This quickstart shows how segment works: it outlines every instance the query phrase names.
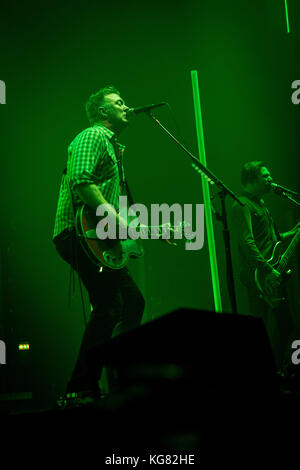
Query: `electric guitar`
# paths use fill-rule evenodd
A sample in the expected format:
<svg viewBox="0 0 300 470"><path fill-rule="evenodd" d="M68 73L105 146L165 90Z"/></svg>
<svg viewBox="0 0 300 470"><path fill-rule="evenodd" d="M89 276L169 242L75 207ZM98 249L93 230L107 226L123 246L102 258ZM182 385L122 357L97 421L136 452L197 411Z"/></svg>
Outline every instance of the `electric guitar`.
<svg viewBox="0 0 300 470"><path fill-rule="evenodd" d="M99 239L96 231L97 219L93 211L86 205L82 205L77 210L75 220L76 233L86 254L94 263L100 267L105 267L118 270L126 266L130 258L138 258L143 256L144 252L139 239L134 239L128 238L124 240L114 240L107 238L104 240ZM158 226L149 226L141 225L137 227L140 233L156 234L156 238L161 239L164 234L168 234L168 238L163 239L171 245L178 245L177 239L173 242L170 238L177 232L182 232L184 227L191 225L181 221L178 227L174 228L169 223ZM116 257L114 250L117 244L121 244L121 253L120 257ZM187 242L191 241L188 238ZM184 235L182 235L181 241Z"/></svg>
<svg viewBox="0 0 300 470"><path fill-rule="evenodd" d="M281 274L280 285L274 291L273 295L267 295L265 287L265 278L260 271L256 269L254 274L256 287L260 293L260 298L262 298L267 304L273 308L279 305L280 302L285 299L281 295L281 289L284 283L288 280L292 273L291 269L287 269L287 265L297 246L300 240L300 227L295 234L287 249L284 252L282 248L283 242L277 242L273 248L272 252L271 257L267 260L269 264Z"/></svg>

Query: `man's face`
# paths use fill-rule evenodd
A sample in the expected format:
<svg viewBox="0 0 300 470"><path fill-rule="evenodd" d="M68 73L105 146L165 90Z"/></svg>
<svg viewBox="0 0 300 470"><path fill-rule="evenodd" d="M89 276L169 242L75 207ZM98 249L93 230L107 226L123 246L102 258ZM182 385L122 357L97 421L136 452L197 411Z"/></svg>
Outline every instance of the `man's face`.
<svg viewBox="0 0 300 470"><path fill-rule="evenodd" d="M259 176L258 176L256 181L255 184L255 191L258 195L262 195L271 191L271 188L270 183L272 182L272 178L270 173L268 169L265 167L261 167Z"/></svg>
<svg viewBox="0 0 300 470"><path fill-rule="evenodd" d="M127 126L128 122L128 118L127 117L126 112L129 108L126 105L123 99L119 95L112 93L105 96L103 104L100 108L102 108L104 112L104 119L108 121L112 125L112 129L117 131L122 129Z"/></svg>

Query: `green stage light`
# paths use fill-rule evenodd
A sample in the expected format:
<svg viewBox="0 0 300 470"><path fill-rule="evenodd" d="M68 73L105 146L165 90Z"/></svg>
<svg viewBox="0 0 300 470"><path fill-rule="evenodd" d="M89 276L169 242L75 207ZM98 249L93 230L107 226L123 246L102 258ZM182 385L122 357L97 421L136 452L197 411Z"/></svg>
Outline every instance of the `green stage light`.
<svg viewBox="0 0 300 470"><path fill-rule="evenodd" d="M289 19L288 10L287 0L285 0L285 6L286 20L287 28L287 32L290 33L289 23Z"/></svg>

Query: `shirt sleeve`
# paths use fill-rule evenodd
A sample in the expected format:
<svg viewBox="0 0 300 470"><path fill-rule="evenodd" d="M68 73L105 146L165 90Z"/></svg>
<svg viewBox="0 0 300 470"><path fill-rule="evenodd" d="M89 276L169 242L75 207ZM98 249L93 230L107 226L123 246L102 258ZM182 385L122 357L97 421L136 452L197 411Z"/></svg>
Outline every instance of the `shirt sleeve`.
<svg viewBox="0 0 300 470"><path fill-rule="evenodd" d="M272 270L272 266L268 263L256 245L253 233L251 217L251 213L249 209L246 205L243 207L236 203L233 206L233 222L235 226L240 252L243 258L243 262L251 269L261 268L266 274Z"/></svg>
<svg viewBox="0 0 300 470"><path fill-rule="evenodd" d="M70 145L69 150L69 156L68 173L70 177L70 182L71 188L78 184L91 184L96 183L95 169L105 150L105 138L97 128L88 128L80 134L77 140Z"/></svg>

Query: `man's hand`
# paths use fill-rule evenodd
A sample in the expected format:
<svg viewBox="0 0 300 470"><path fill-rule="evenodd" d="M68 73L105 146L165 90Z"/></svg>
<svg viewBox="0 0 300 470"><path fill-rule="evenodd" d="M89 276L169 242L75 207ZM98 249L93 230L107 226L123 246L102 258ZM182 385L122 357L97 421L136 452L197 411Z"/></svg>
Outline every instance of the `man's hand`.
<svg viewBox="0 0 300 470"><path fill-rule="evenodd" d="M274 269L266 276L264 286L267 295L273 295L278 287L279 287L281 280L281 274L276 270Z"/></svg>

